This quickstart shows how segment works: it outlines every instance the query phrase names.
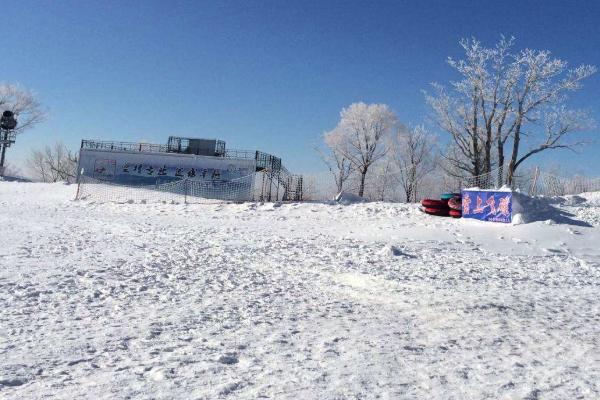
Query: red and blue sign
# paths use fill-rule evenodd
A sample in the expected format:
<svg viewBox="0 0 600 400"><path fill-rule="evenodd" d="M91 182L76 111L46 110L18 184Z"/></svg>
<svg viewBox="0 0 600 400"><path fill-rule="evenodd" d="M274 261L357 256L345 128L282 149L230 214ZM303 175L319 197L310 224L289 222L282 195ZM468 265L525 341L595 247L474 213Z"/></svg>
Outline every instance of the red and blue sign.
<svg viewBox="0 0 600 400"><path fill-rule="evenodd" d="M480 190L462 190L462 217L495 222L510 223L512 219L512 192L506 191Z"/></svg>

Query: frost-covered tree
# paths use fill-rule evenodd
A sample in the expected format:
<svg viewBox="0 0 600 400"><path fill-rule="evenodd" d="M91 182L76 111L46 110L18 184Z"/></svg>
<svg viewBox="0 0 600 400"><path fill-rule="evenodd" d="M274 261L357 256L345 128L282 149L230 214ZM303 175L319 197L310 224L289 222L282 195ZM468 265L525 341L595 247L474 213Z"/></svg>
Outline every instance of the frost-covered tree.
<svg viewBox="0 0 600 400"><path fill-rule="evenodd" d="M568 109L566 105L567 93L581 89L581 81L596 72L596 67L589 65L582 65L574 69L568 69L566 61L552 57L548 51L538 51L526 49L516 55L514 61L515 69L519 69L520 73L519 80L515 86L512 106L514 115L512 137L513 145L507 175L507 182L511 183L516 170L521 163L533 155L545 150L563 148L572 149L583 141L570 141L567 136L574 132L585 130L591 127L595 124L587 111ZM527 136L530 141L530 145L524 152L520 146L523 136Z"/></svg>
<svg viewBox="0 0 600 400"><path fill-rule="evenodd" d="M52 146L47 146L42 150L32 150L26 162L27 168L30 175L35 179L45 182L56 182L61 181L72 182L76 179L77 173L77 154L71 151L61 142L57 142Z"/></svg>
<svg viewBox="0 0 600 400"><path fill-rule="evenodd" d="M380 201L384 201L395 200L395 193L397 185L397 175L395 171L395 166L392 159L385 157L373 165L369 171L369 183L365 188L365 197L371 200Z"/></svg>
<svg viewBox="0 0 600 400"><path fill-rule="evenodd" d="M334 179L336 188L338 194L346 189L345 184L351 176L354 171L354 166L342 151L340 144L342 139L339 132L330 132L323 135L323 140L327 149L324 151L319 148L316 149L321 158L328 168Z"/></svg>
<svg viewBox="0 0 600 400"><path fill-rule="evenodd" d="M512 182L515 171L524 160L546 149L572 148L581 142L568 140L570 133L586 129L593 124L585 111L567 109L567 93L581 88L581 81L593 74L597 70L594 66L582 65L574 69L568 69L566 61L551 57L550 51L525 49L521 51L514 51L514 38L507 39L503 37L494 47L485 47L475 39L460 41L466 57L460 60L448 59L448 64L459 74L459 79L451 83L450 90L439 84L434 84L434 94L426 94L426 99L440 128L450 134L453 142L444 156L449 164L460 174L471 176L490 173L494 165L504 168L507 149L510 157L504 176L500 167L499 183ZM525 135L530 145L524 151L522 141ZM492 150L496 146L495 155Z"/></svg>
<svg viewBox="0 0 600 400"><path fill-rule="evenodd" d="M457 61L449 57L448 62L460 75L462 79L452 83L452 92L449 93L445 87L436 83L432 84L436 95L426 95L426 100L433 110L435 118L440 128L450 134L453 140L453 151L445 154L448 161L466 174L476 176L482 173L485 162L483 158L484 146L482 132L483 128L482 118L481 101L483 90L487 76L488 51L477 41L462 40L460 44L465 52L465 60Z"/></svg>
<svg viewBox="0 0 600 400"><path fill-rule="evenodd" d="M399 183L404 193L407 202L416 202L420 185L424 178L434 170L436 165L436 140L434 136L427 131L423 125L417 125L416 127L407 129L399 129L394 140L391 153L391 158L396 165L398 178Z"/></svg>
<svg viewBox="0 0 600 400"><path fill-rule="evenodd" d="M387 105L381 104L366 104L361 102L352 104L348 107L341 110L339 124L331 131L323 136L328 147L349 161L353 168L358 172L360 179L358 195L363 197L367 172L371 166L386 155L388 148L386 141L397 123L397 118Z"/></svg>

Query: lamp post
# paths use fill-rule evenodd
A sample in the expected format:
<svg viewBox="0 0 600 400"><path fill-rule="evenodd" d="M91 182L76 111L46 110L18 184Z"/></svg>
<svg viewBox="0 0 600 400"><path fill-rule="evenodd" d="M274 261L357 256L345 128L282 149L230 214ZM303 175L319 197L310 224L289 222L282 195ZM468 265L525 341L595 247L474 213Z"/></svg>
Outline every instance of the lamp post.
<svg viewBox="0 0 600 400"><path fill-rule="evenodd" d="M12 111L7 110L2 113L2 115L0 118L0 143L1 147L0 162L0 176L4 176L4 165L6 148L10 147L11 144L15 142L16 135L14 131L17 125L17 121Z"/></svg>

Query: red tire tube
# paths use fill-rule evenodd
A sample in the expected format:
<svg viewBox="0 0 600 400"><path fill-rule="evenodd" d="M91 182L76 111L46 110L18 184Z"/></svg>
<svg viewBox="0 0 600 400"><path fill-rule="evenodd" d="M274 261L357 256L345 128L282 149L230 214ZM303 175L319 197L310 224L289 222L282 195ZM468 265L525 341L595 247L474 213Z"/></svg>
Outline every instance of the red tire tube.
<svg viewBox="0 0 600 400"><path fill-rule="evenodd" d="M424 212L431 215L442 216L447 216L449 215L449 211L448 209L444 209L430 208L426 207L424 210Z"/></svg>
<svg viewBox="0 0 600 400"><path fill-rule="evenodd" d="M423 199L421 203L423 207L433 209L448 209L448 205L447 201L442 200L428 199Z"/></svg>
<svg viewBox="0 0 600 400"><path fill-rule="evenodd" d="M462 209L462 199L458 198L454 197L456 198L453 198L448 201L448 205L450 209L461 211Z"/></svg>
<svg viewBox="0 0 600 400"><path fill-rule="evenodd" d="M461 218L462 216L462 212L458 210L451 209L449 212L449 215L455 218Z"/></svg>

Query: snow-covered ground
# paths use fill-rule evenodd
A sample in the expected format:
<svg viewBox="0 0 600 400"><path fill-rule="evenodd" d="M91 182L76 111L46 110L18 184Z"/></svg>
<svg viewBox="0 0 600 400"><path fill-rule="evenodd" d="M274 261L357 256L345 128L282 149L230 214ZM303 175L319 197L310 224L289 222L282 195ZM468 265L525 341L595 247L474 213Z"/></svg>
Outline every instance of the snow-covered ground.
<svg viewBox="0 0 600 400"><path fill-rule="evenodd" d="M346 398L521 399L600 398L600 196L596 193L551 200L524 219L537 222L509 225L426 216L411 205L375 203L349 205L327 204L100 204L72 201L76 188L66 184L0 183L0 398L235 398L342 399Z"/></svg>

